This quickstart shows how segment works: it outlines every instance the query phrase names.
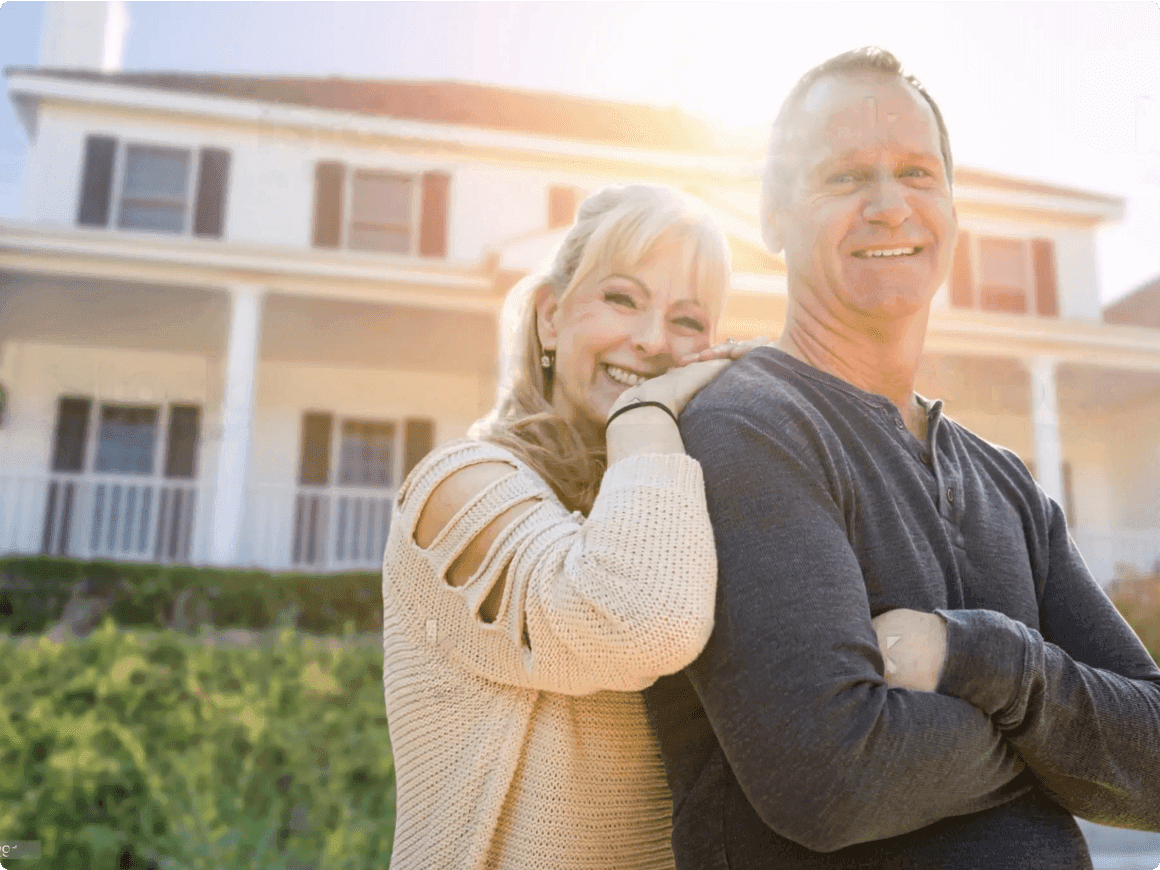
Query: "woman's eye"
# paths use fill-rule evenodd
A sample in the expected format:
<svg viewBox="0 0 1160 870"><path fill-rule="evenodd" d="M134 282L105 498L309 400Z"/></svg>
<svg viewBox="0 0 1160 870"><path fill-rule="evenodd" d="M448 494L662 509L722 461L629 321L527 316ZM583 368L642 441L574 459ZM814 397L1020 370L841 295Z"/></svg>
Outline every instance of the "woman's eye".
<svg viewBox="0 0 1160 870"><path fill-rule="evenodd" d="M605 301L626 307L635 308L636 304L634 298L628 294L623 292L610 290L605 292L604 297Z"/></svg>
<svg viewBox="0 0 1160 870"><path fill-rule="evenodd" d="M680 317L673 320L674 324L682 328L701 333L707 329L707 324L703 321L693 317Z"/></svg>

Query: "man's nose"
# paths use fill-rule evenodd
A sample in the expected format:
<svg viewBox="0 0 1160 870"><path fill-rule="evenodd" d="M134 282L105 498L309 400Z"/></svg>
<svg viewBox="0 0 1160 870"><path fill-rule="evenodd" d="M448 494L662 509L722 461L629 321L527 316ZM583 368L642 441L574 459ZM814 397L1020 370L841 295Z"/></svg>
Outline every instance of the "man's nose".
<svg viewBox="0 0 1160 870"><path fill-rule="evenodd" d="M888 178L876 182L869 191L869 198L864 209L864 216L869 222L885 224L894 227L899 226L911 213L904 188L896 179Z"/></svg>
<svg viewBox="0 0 1160 870"><path fill-rule="evenodd" d="M633 336L634 345L639 353L644 356L653 356L661 353L667 348L669 337L666 330L662 312L654 311L643 315L639 318L635 332Z"/></svg>

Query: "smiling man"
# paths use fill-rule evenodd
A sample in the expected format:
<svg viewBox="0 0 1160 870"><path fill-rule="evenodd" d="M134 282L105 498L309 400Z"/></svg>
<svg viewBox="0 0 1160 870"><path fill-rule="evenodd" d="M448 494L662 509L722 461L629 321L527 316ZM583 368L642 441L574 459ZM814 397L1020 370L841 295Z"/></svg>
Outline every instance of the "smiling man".
<svg viewBox="0 0 1160 870"><path fill-rule="evenodd" d="M972 434L914 391L932 298L948 271L956 233L949 140L936 104L888 52L864 48L839 56L806 74L787 98L775 125L764 186L763 229L771 249L785 251L790 292L786 328L777 347L759 348L728 370L689 404L680 422L687 450L702 463L718 552L719 580L714 634L695 664L645 691L674 795L674 849L680 870L763 868L1091 868L1087 847L1071 814L1128 827L1160 830L1160 671L1090 575L1070 540L1062 511L1038 487L1017 456Z"/></svg>

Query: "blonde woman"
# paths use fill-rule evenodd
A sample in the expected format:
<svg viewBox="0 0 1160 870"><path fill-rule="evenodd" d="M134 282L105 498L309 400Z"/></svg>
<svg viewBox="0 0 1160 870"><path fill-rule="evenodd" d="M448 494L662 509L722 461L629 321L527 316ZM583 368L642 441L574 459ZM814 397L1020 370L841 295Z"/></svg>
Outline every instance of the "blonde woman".
<svg viewBox="0 0 1160 870"><path fill-rule="evenodd" d="M647 184L608 187L587 198L547 272L517 285L505 307L504 378L496 405L469 439L436 450L417 467L400 490L384 563L384 687L397 773L397 823L391 867L398 870L425 868L578 868L671 868L671 798L638 690L692 662L711 634L717 565L698 464L685 455L676 420L686 401L749 345L710 345L729 279L729 253L722 232L675 191Z"/></svg>

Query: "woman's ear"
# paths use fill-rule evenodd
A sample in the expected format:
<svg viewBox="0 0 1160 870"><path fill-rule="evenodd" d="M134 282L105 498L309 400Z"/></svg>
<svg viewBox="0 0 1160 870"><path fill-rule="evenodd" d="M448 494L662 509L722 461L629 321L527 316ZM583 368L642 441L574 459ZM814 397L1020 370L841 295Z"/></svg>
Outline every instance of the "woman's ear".
<svg viewBox="0 0 1160 870"><path fill-rule="evenodd" d="M559 305L550 283L544 283L535 290L536 320L537 333L542 349L546 351L552 351L556 349L557 337L556 319L559 311Z"/></svg>

